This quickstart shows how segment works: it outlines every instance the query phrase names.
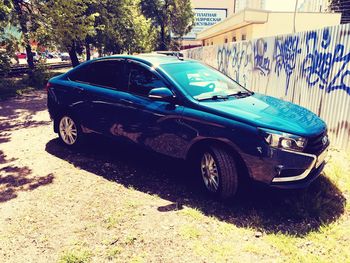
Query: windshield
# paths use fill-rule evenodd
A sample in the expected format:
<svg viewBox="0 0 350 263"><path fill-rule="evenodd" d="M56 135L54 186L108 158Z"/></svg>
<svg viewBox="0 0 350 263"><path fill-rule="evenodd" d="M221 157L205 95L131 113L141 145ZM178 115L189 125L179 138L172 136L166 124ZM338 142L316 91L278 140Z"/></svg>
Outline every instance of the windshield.
<svg viewBox="0 0 350 263"><path fill-rule="evenodd" d="M249 91L244 88L234 81L220 72L208 66L195 62L189 63L180 63L166 64L161 66L180 86L184 88L186 92L194 98L198 100L211 99L217 99L226 98L233 95L245 93L249 93Z"/></svg>

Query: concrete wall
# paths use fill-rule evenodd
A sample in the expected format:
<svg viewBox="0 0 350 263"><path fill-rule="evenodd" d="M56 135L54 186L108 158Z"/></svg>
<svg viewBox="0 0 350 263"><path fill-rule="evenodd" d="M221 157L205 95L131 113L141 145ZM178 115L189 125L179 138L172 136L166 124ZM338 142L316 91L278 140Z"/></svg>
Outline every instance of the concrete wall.
<svg viewBox="0 0 350 263"><path fill-rule="evenodd" d="M216 1L208 0L193 0L191 1L192 5L192 8L215 8L213 9L220 8L227 9L228 13L227 12L228 16L234 13L234 0L214 0Z"/></svg>
<svg viewBox="0 0 350 263"><path fill-rule="evenodd" d="M237 41L241 40L243 34L246 35L246 39L249 40L256 38L266 37L284 34L293 33L294 21L294 13L290 12L274 12L258 10L252 10L248 9L238 13L215 25L208 29L203 31L197 35L198 39L204 40L205 44L224 44L227 37L235 34ZM335 26L340 24L341 14L337 13L296 13L296 32L319 29L328 26ZM232 42L232 37L229 37L229 42Z"/></svg>
<svg viewBox="0 0 350 263"><path fill-rule="evenodd" d="M230 76L249 89L257 92L266 94L296 103L309 109L326 121L333 144L344 149L350 149L350 52L349 48L350 40L350 24L293 34L266 38L262 38L223 45L217 45L193 49L184 51L185 57L201 60Z"/></svg>
<svg viewBox="0 0 350 263"><path fill-rule="evenodd" d="M252 38L257 38L273 36L283 34L293 33L294 15L293 13L273 12L268 14L268 22L263 24L254 24ZM296 13L296 32L301 32L309 30L313 30L322 28L326 26L335 26L340 24L341 16L340 14L328 13Z"/></svg>

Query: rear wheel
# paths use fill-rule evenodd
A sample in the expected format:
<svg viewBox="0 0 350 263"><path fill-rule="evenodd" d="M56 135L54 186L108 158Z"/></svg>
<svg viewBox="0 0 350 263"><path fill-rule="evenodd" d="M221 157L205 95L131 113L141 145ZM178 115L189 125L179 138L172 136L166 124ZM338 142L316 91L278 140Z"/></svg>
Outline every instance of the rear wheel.
<svg viewBox="0 0 350 263"><path fill-rule="evenodd" d="M59 137L62 143L70 147L73 147L78 145L81 143L83 135L82 131L78 123L75 119L68 115L62 115L59 120L58 127L58 131Z"/></svg>
<svg viewBox="0 0 350 263"><path fill-rule="evenodd" d="M213 146L206 149L201 152L199 160L200 172L202 180L204 187L210 194L215 196L223 200L226 200L231 198L236 194L238 186L238 178L237 174L236 165L233 155L228 151L222 148Z"/></svg>

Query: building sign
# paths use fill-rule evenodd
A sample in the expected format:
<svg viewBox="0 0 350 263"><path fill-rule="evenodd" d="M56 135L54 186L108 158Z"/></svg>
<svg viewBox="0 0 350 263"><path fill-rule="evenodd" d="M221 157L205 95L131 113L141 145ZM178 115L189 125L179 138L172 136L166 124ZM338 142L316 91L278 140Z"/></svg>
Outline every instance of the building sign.
<svg viewBox="0 0 350 263"><path fill-rule="evenodd" d="M222 9L200 8L196 8L192 11L194 11L195 17L195 24L191 32L183 37L183 39L196 39L197 34L219 22L223 21L227 16L227 9Z"/></svg>

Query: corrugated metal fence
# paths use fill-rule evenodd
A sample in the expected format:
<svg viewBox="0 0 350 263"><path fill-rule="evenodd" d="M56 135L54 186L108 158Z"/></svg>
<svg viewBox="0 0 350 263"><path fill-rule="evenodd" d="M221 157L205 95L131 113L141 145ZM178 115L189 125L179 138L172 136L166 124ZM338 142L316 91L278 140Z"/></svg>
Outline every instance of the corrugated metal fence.
<svg viewBox="0 0 350 263"><path fill-rule="evenodd" d="M309 109L326 121L333 145L345 149L350 149L350 24L294 34L245 41L216 46L210 46L192 49L183 52L186 57L201 60L233 78L246 87L251 90L273 96L296 103Z"/></svg>

